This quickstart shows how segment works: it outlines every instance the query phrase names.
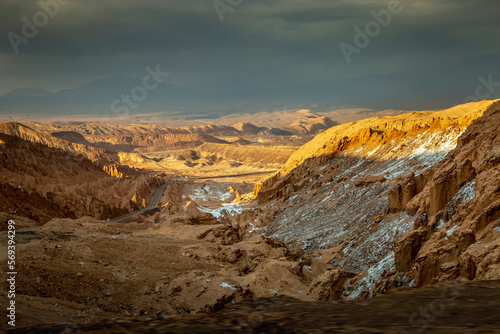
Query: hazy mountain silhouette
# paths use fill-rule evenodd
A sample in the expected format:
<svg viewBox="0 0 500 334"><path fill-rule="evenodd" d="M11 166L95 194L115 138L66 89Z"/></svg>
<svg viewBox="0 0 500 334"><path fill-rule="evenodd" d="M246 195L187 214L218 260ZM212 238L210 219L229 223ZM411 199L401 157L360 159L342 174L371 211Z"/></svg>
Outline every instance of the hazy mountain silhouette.
<svg viewBox="0 0 500 334"><path fill-rule="evenodd" d="M299 84L273 89L258 89L242 91L227 89L225 93L211 95L208 90L182 87L162 83L155 89L148 92L148 97L138 103L137 108L131 110L132 114L163 111L180 111L187 114L223 114L271 109L277 104L291 106L295 104L305 105L315 103L324 108L347 107L362 107L382 110L390 108L407 109L434 109L463 103L466 98L475 95L475 90L481 83L478 78L483 77L486 81L490 75L495 84L488 91L485 87L480 92L490 96L483 96L479 99L491 99L500 97L500 71L500 53L441 64L426 69L343 80L339 80L303 85ZM0 97L0 114L58 114L65 115L88 114L111 114L111 105L114 100L121 98L122 94L130 95L134 87L143 85L142 79L120 76L95 80L74 89L66 89L52 94L44 90L29 88L15 90Z"/></svg>
<svg viewBox="0 0 500 334"><path fill-rule="evenodd" d="M23 88L21 89L16 89L4 95L5 96L24 96L22 97L31 96L47 96L51 94L51 93L47 91L42 89L30 88Z"/></svg>

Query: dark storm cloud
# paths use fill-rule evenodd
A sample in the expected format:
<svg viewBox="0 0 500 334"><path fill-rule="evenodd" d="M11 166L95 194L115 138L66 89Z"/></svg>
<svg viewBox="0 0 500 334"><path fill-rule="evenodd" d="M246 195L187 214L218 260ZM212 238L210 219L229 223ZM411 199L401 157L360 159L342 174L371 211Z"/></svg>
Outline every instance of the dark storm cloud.
<svg viewBox="0 0 500 334"><path fill-rule="evenodd" d="M500 47L494 38L500 33L499 6L495 0L445 0L441 1L421 0L400 0L404 10L358 55L354 55L352 64L348 65L338 45L342 42L353 43L355 25L361 28L373 18L369 11L387 9L387 0L245 0L231 12L224 12L224 22L220 21L212 0L177 0L156 1L108 0L70 1L26 44L19 45L19 54L15 54L7 37L9 31L21 35L22 17L32 18L40 8L36 1L14 0L2 0L0 36L4 36L0 45L0 93L19 87L37 87L55 90L84 83L96 78L117 75L140 76L146 66L159 64L171 73L170 82L181 85L219 87L223 89L234 87L247 88L285 85L291 82L311 82L417 68L451 59L498 52Z"/></svg>

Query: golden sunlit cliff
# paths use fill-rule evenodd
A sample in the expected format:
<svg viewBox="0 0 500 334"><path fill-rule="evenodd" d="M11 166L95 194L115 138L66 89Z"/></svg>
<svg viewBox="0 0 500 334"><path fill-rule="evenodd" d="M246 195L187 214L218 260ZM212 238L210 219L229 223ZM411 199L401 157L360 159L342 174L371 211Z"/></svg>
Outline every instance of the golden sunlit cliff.
<svg viewBox="0 0 500 334"><path fill-rule="evenodd" d="M500 101L484 101L455 107L446 110L417 112L393 117L374 118L336 126L320 134L293 154L282 169L254 188L260 214L255 216L255 225L265 229L265 235L319 254L329 248L328 263L355 275L343 285L342 294L353 297L382 291L388 287L409 284L428 284L442 279L462 277L498 277L496 269L487 270L490 259L482 264L480 247L474 244L493 228L497 219L498 183L496 179L496 143L498 136ZM474 204L462 205L469 208L466 215L459 203L476 198ZM377 282L387 276L392 278L385 285ZM488 235L489 240L496 240L493 232ZM471 195L471 189L476 189L476 197ZM460 225L453 221L461 216ZM440 232L434 234L437 225Z"/></svg>

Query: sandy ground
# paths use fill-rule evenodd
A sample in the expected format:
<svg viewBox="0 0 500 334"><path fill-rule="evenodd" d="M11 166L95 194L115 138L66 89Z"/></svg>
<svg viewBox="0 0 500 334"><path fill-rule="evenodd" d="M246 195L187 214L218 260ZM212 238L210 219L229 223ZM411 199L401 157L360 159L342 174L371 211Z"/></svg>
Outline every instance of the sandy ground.
<svg viewBox="0 0 500 334"><path fill-rule="evenodd" d="M180 253L180 247L196 244L197 240L174 240L161 235L150 235L145 232L148 226L137 224L111 224L84 218L76 221L66 220L52 222L46 225L38 232L37 239L25 240L18 238L17 257L18 284L17 282L18 324L29 324L61 322L89 322L106 315L132 315L155 314L162 310L172 310L165 301L157 299L150 294L157 282L195 269L202 270L216 270L217 266L183 257ZM6 296L2 294L2 305L7 305ZM6 240L2 239L2 247L5 247ZM3 282L2 292L7 288Z"/></svg>
<svg viewBox="0 0 500 334"><path fill-rule="evenodd" d="M84 324L109 319L141 318L151 316L163 318L179 314L215 311L233 303L257 297L267 297L282 293L298 297L307 291L308 280L292 271L299 264L302 252L293 251L280 244L273 245L259 237L245 239L236 228L214 219L192 223L193 214L200 214L198 210L182 210L185 203L196 201L204 207L213 209L236 198L230 187L242 192L253 190L253 184L242 182L216 182L212 180L179 182L167 191L161 203L174 199L180 204L181 211L173 215L168 215L168 207L161 208L147 216L139 216L126 223L112 223L88 217L77 219L55 219L36 229L19 228L17 232L16 269L18 273L16 284L16 326L31 326L43 324ZM7 240L6 235L0 235L1 265L6 268ZM0 305L8 305L7 294L1 293ZM3 279L1 289L7 292L7 284ZM0 328L6 328L6 322L2 322Z"/></svg>

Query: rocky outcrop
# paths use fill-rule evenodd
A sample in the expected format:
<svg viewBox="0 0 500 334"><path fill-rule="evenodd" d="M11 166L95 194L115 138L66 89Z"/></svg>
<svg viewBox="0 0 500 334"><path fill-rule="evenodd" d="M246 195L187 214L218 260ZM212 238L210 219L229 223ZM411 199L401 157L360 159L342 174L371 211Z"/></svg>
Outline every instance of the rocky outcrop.
<svg viewBox="0 0 500 334"><path fill-rule="evenodd" d="M314 300L325 301L337 300L342 298L345 287L346 282L347 282L356 275L339 269L332 269L327 271L326 271L321 275L315 278L315 280L310 285L308 293Z"/></svg>
<svg viewBox="0 0 500 334"><path fill-rule="evenodd" d="M113 177L120 178L121 178L124 176L123 173L119 172L117 167L116 165L113 165L109 166L104 166L103 169L107 174Z"/></svg>
<svg viewBox="0 0 500 334"><path fill-rule="evenodd" d="M418 175L411 173L401 177L399 177L391 181L391 187L388 198L388 208L389 212L407 211L407 204L417 195L423 191L425 186L432 176L433 170L428 170L423 173Z"/></svg>
<svg viewBox="0 0 500 334"><path fill-rule="evenodd" d="M400 207L417 213L412 231L398 239L395 244L396 264L396 271L409 273L417 285L424 285L446 280L460 278L471 279L500 278L498 259L500 232L500 143L500 101L490 107L481 118L474 121L459 139L456 148L442 161L433 167L423 189ZM404 180L411 179L409 175L396 185L393 192L397 193L399 188L404 187Z"/></svg>

